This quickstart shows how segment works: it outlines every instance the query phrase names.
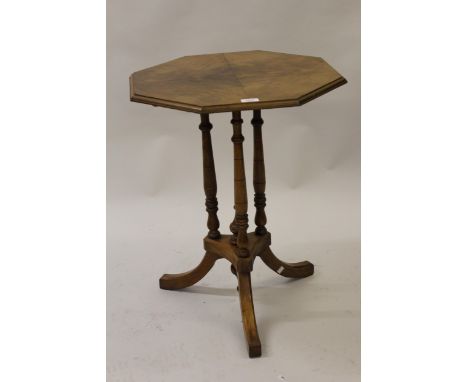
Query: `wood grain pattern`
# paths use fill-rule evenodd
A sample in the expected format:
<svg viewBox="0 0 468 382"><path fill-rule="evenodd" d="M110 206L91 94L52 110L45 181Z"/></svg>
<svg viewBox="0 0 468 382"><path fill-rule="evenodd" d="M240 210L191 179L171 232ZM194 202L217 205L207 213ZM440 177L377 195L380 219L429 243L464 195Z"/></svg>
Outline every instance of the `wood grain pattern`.
<svg viewBox="0 0 468 382"><path fill-rule="evenodd" d="M190 271L178 274L165 274L159 279L160 287L161 289L172 290L180 289L188 287L198 282L208 273L215 263L220 257L212 253L206 252L206 253L199 265Z"/></svg>
<svg viewBox="0 0 468 382"><path fill-rule="evenodd" d="M253 302L251 282L250 272L238 272L237 276L238 278L238 286L244 332L248 348L250 358L261 356L261 344L258 333Z"/></svg>
<svg viewBox="0 0 468 382"><path fill-rule="evenodd" d="M189 56L183 57L133 73L130 78L130 97L132 101L198 113L210 113L299 106L346 83L345 79L322 58L308 56L256 50L251 51L223 53ZM259 102L242 102L242 100L256 98Z"/></svg>
<svg viewBox="0 0 468 382"><path fill-rule="evenodd" d="M288 263L281 260L276 257L271 250L269 246L260 255L265 264L276 273L282 276L290 278L302 278L307 277L313 275L314 271L314 265L308 261L304 261L295 263Z"/></svg>
<svg viewBox="0 0 468 382"><path fill-rule="evenodd" d="M205 237L204 242L204 248L206 252L209 252L214 254L229 261L238 272L245 272L252 271L255 258L264 252L271 243L271 237L269 233L262 236L256 235L255 232L251 232L247 234L248 236L248 245L249 257L242 258L238 256L237 246L230 244L229 235L221 235L219 239L215 240Z"/></svg>

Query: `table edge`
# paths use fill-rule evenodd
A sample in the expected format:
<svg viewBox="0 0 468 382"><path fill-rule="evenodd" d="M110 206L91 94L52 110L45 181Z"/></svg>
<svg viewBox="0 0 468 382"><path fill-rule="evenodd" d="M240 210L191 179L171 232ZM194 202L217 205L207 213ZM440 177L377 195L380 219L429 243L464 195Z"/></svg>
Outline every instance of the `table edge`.
<svg viewBox="0 0 468 382"><path fill-rule="evenodd" d="M174 109L201 114L206 114L226 112L277 108L292 107L300 106L333 90L347 83L347 80L341 76L339 78L315 90L295 99L280 100L248 103L204 106L201 106L149 97L134 94L131 78L129 78L130 86L130 100L134 102Z"/></svg>

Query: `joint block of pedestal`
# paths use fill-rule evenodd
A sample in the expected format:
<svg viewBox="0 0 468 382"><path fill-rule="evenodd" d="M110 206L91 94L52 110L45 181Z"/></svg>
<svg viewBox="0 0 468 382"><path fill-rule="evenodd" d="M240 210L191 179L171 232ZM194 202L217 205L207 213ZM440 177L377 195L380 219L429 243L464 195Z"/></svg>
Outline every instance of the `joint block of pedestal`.
<svg viewBox="0 0 468 382"><path fill-rule="evenodd" d="M236 264L233 264L239 274L239 272L245 273L252 272L253 268L254 257L251 257L247 258L238 258L236 262Z"/></svg>
<svg viewBox="0 0 468 382"><path fill-rule="evenodd" d="M238 253L238 247L230 242L231 235L220 235L220 238L216 240L209 238L208 236L204 238L204 248L207 252L212 253L218 256L226 259L237 268L238 264L242 264L239 266L246 271L251 271L255 257L260 255L268 248L271 243L271 236L268 232L262 236L255 235L255 231L247 234L247 248L249 255L248 257L241 257Z"/></svg>

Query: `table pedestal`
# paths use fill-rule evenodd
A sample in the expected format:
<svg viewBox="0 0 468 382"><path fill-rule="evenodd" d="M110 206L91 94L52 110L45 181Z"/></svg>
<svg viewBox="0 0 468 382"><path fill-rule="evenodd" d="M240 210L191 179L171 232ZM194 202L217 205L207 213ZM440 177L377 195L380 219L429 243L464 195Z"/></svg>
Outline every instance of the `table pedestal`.
<svg viewBox="0 0 468 382"><path fill-rule="evenodd" d="M200 281L209 271L217 260L223 258L231 262L231 270L238 280L238 287L244 331L250 357L259 357L261 353L261 345L258 334L253 303L251 281L251 274L255 258L260 257L267 266L280 275L292 278L302 278L314 274L314 265L307 261L296 263L286 263L277 258L270 249L271 237L265 226L267 221L265 211L266 200L265 195L265 169L263 151L261 110L254 110L252 122L254 135L254 161L253 182L255 194L254 203L256 209L255 218L256 230L248 234L247 195L243 153L243 141L241 111L234 111L232 115L234 155L234 180L235 216L230 228L232 235L223 235L218 231L219 225L217 214L218 209L216 176L210 132L212 128L208 114L201 114L201 122L199 127L202 132L204 188L206 197L205 203L208 216L207 226L209 231L204 240L205 255L199 265L192 270L181 274L165 274L160 279L160 288L170 290L186 288Z"/></svg>

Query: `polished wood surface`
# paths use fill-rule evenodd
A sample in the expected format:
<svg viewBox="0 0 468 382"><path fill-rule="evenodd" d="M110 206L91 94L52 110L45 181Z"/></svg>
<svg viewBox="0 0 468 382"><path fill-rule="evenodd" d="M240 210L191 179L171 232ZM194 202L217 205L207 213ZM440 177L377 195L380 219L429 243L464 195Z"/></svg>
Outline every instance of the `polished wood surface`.
<svg viewBox="0 0 468 382"><path fill-rule="evenodd" d="M265 212L266 200L265 192L266 184L264 159L262 133L263 120L261 117L261 110L253 110L253 117L251 122L253 126L254 146L253 184L255 193L254 198L254 204L256 208L255 220L256 228L255 232L259 235L264 235L267 231L265 226L267 221Z"/></svg>
<svg viewBox="0 0 468 382"><path fill-rule="evenodd" d="M238 256L238 252L236 246L231 244L229 239L230 235L221 235L219 239L216 240L205 237L204 242L204 247L205 251L227 260L231 263L235 270L239 272L248 272L253 270L253 266L255 259L263 254L271 244L271 236L268 234L261 236L257 235L253 232L247 233L248 241L247 247L249 252L249 257L244 258Z"/></svg>
<svg viewBox="0 0 468 382"><path fill-rule="evenodd" d="M205 202L206 210L208 213L208 217L207 226L209 230L208 237L215 239L219 237L220 233L218 230L220 224L217 215L218 207L218 203L216 195L217 193L217 184L214 160L211 139L211 134L212 124L210 123L208 114L201 114L201 121L199 128L202 132L203 167L204 189L206 197Z"/></svg>
<svg viewBox="0 0 468 382"><path fill-rule="evenodd" d="M249 357L253 358L261 356L261 345L258 333L254 308L251 283L251 276L250 272L237 272L238 282L238 287L243 325L244 329L244 333L248 347Z"/></svg>
<svg viewBox="0 0 468 382"><path fill-rule="evenodd" d="M202 114L199 127L202 133L204 189L206 197L206 207L208 214L208 233L204 240L205 255L199 265L190 271L178 274L165 274L160 279L160 289L175 290L189 287L202 279L210 270L218 259L227 259L231 264L231 271L237 278L242 320L249 357L260 357L262 352L255 315L251 278L255 259L259 257L271 269L279 275L290 278L302 278L310 276L314 273L314 265L307 261L295 263L288 263L281 260L274 255L270 247L271 243L271 235L266 228L266 219L265 208L266 204L265 189L266 182L262 130L263 121L260 110L254 110L252 119L254 146L253 181L255 193L254 204L256 209L255 218L256 227L254 232L248 233L248 208L243 147L244 137L242 133L242 120L240 111L233 112L231 121L233 128L233 134L231 139L233 143L235 217L230 226L233 235L225 235L218 233L219 221L217 216L218 204L216 196L217 189L216 182L216 177L210 131L213 127L210 122L208 114Z"/></svg>
<svg viewBox="0 0 468 382"><path fill-rule="evenodd" d="M173 290L185 288L190 286L196 283L202 279L209 271L220 257L207 251L199 265L190 271L178 274L165 274L161 277L159 281L161 289Z"/></svg>
<svg viewBox="0 0 468 382"><path fill-rule="evenodd" d="M189 287L202 279L219 259L225 259L231 263L231 271L237 278L242 321L249 357L259 357L262 352L255 315L251 276L256 258L260 258L267 266L279 275L290 278L304 278L314 274L314 265L307 261L292 263L281 261L271 250L271 236L266 227L266 182L261 109L295 106L301 105L346 83L345 79L321 58L263 51L247 51L182 57L132 74L130 78L130 92L132 101L197 113L201 114L199 127L202 133L203 179L208 232L203 241L205 254L200 263L191 271L177 274L164 274L160 279L160 289L174 290ZM232 112L234 179L234 219L230 225L231 235L221 234L219 228L216 172L211 137L212 126L208 114L217 112ZM253 177L255 216L255 231L248 232L248 203L243 146L243 139L241 110L253 110L252 126L253 136Z"/></svg>
<svg viewBox="0 0 468 382"><path fill-rule="evenodd" d="M273 253L269 247L259 255L261 258L268 267L278 274L285 277L292 278L300 278L307 277L313 275L314 271L314 265L308 261L304 261L295 263L287 263L277 258Z"/></svg>
<svg viewBox="0 0 468 382"><path fill-rule="evenodd" d="M130 78L130 97L132 101L198 113L210 113L297 106L301 105L346 83L345 79L322 58L309 56L255 50L251 51L186 56L133 73Z"/></svg>
<svg viewBox="0 0 468 382"><path fill-rule="evenodd" d="M234 244L238 246L238 255L241 257L248 257L249 253L247 247L247 240L248 218L247 211L248 207L244 160L243 153L243 145L244 137L242 134L242 124L243 122L240 111L236 111L232 113L233 135L231 139L234 147L234 182L235 216L234 221L232 224L235 228L234 234L236 239Z"/></svg>

